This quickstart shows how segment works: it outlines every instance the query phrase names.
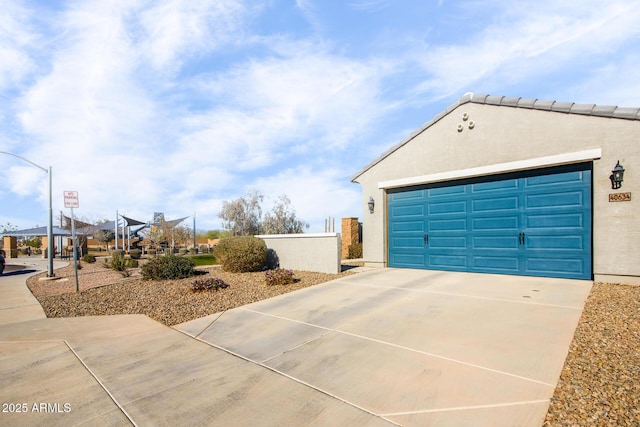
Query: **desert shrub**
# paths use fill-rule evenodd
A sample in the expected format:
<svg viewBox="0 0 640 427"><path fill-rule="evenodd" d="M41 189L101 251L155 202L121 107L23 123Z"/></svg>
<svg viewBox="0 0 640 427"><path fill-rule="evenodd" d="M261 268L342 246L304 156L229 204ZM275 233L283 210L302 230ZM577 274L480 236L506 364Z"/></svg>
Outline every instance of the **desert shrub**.
<svg viewBox="0 0 640 427"><path fill-rule="evenodd" d="M87 263L94 263L96 262L96 258L95 255L89 253L82 256L82 261L83 261Z"/></svg>
<svg viewBox="0 0 640 427"><path fill-rule="evenodd" d="M198 249L196 248L189 248L188 251L189 255L196 255L198 253Z"/></svg>
<svg viewBox="0 0 640 427"><path fill-rule="evenodd" d="M113 250L111 251L111 255L113 258L118 257L124 258L125 252L126 251L122 250L118 249L119 250Z"/></svg>
<svg viewBox="0 0 640 427"><path fill-rule="evenodd" d="M139 266L139 261L136 259L127 259L129 260L125 260L125 266L128 268L138 268Z"/></svg>
<svg viewBox="0 0 640 427"><path fill-rule="evenodd" d="M363 254L363 250L362 243L355 243L351 245L350 245L348 249L348 259L355 259L362 258Z"/></svg>
<svg viewBox="0 0 640 427"><path fill-rule="evenodd" d="M127 266L127 262L123 256L113 256L111 260L110 267L114 270L121 272L126 270Z"/></svg>
<svg viewBox="0 0 640 427"><path fill-rule="evenodd" d="M180 248L179 251L179 255L182 256L186 255L188 252L189 251L185 248Z"/></svg>
<svg viewBox="0 0 640 427"><path fill-rule="evenodd" d="M273 285L286 285L294 282L294 272L289 269L283 269L279 268L272 270L267 270L265 273L265 284L272 286Z"/></svg>
<svg viewBox="0 0 640 427"><path fill-rule="evenodd" d="M195 292L209 290L214 290L216 291L220 289L226 289L229 285L225 283L222 279L218 278L214 278L208 277L210 278L202 278L194 280L191 286L191 290Z"/></svg>
<svg viewBox="0 0 640 427"><path fill-rule="evenodd" d="M142 266L141 271L143 279L148 280L161 280L186 278L194 275L194 262L190 258L184 257L180 257L173 255L167 255L162 257L158 257L150 260Z"/></svg>
<svg viewBox="0 0 640 427"><path fill-rule="evenodd" d="M139 249L131 249L129 252L130 258L134 260L140 259L141 257L142 251Z"/></svg>
<svg viewBox="0 0 640 427"><path fill-rule="evenodd" d="M215 249L215 257L221 265L224 271L233 272L249 272L260 271L265 264L267 248L265 242L258 238L251 236L239 236L222 239Z"/></svg>
<svg viewBox="0 0 640 427"><path fill-rule="evenodd" d="M147 252L148 255L151 256L155 256L156 254L156 249L148 249Z"/></svg>

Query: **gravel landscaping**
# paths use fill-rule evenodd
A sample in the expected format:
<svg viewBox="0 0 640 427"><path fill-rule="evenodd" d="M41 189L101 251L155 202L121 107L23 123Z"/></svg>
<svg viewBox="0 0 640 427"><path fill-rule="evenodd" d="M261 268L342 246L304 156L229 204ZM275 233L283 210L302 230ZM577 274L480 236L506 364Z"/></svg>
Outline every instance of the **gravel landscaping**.
<svg viewBox="0 0 640 427"><path fill-rule="evenodd" d="M595 283L587 301L570 347L568 356L543 426L640 426L640 286ZM214 291L193 292L189 287L196 278L157 282L142 280L137 269L131 270L131 276L125 279L120 273L104 268L99 260L96 264L84 264L79 273L80 293L75 293L75 280L72 265L55 271L59 280L49 281L40 280L46 273L31 277L27 283L49 317L65 317L112 314L144 314L169 326L338 278L351 273L331 274L295 271L296 283L283 286L266 286L264 273L226 273L217 267L197 268L207 274L195 277L215 277L223 280L230 287Z"/></svg>
<svg viewBox="0 0 640 427"><path fill-rule="evenodd" d="M33 294L39 301L48 317L68 317L122 314L144 314L166 325L170 326L268 298L339 278L353 273L346 271L339 274L331 274L303 271L295 271L296 282L286 285L270 286L265 284L265 273L226 273L216 266L196 268L204 274L185 279L158 281L148 281L142 280L139 269L129 269L131 276L126 278L116 271L106 268L99 261L92 264L82 263L82 269L78 270L79 293L75 293L76 283L72 265L55 271L58 280L39 280L47 276L45 272L30 278L27 283ZM196 278L215 277L223 280L230 287L214 291L193 292L190 287Z"/></svg>
<svg viewBox="0 0 640 427"><path fill-rule="evenodd" d="M570 347L566 361L548 411L544 426L640 426L640 286L635 286L595 283L590 294Z"/></svg>

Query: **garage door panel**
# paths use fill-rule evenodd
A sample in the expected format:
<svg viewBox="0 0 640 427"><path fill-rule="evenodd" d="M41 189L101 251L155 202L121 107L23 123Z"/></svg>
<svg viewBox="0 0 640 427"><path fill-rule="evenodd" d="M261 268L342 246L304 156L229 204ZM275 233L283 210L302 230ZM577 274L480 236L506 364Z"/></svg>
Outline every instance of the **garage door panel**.
<svg viewBox="0 0 640 427"><path fill-rule="evenodd" d="M430 188L428 191L427 195L431 200L431 198L436 199L439 197L449 197L457 195L463 195L467 193L467 188L456 185L451 186L447 185L444 185L440 187Z"/></svg>
<svg viewBox="0 0 640 427"><path fill-rule="evenodd" d="M421 201L425 198L426 194L426 190L416 190L416 191L396 193L389 195L390 200L397 202L408 201L413 201L417 200Z"/></svg>
<svg viewBox="0 0 640 427"><path fill-rule="evenodd" d="M511 196L509 197L498 197L478 199L474 199L472 202L472 212L485 212L508 211L518 211L518 196Z"/></svg>
<svg viewBox="0 0 640 427"><path fill-rule="evenodd" d="M424 215L424 205L420 204L419 205L397 206L393 207L392 213L393 217L397 219L401 219L407 217L418 217L422 218Z"/></svg>
<svg viewBox="0 0 640 427"><path fill-rule="evenodd" d="M416 248L422 251L423 249L423 239L419 237L407 237L405 238L397 237L393 239L393 246L399 249Z"/></svg>
<svg viewBox="0 0 640 427"><path fill-rule="evenodd" d="M484 237L480 236L476 236L472 238L472 249L512 249L517 250L519 245L517 237L508 235L510 236L488 236Z"/></svg>
<svg viewBox="0 0 640 427"><path fill-rule="evenodd" d="M584 171L575 171L571 172L565 172L561 174L554 174L538 175L525 178L524 183L525 188L533 189L537 187L554 186L556 187L560 184L567 184L571 186L577 184L581 184L585 181L584 176Z"/></svg>
<svg viewBox="0 0 640 427"><path fill-rule="evenodd" d="M429 267L433 268L437 268L446 270L453 269L457 270L462 269L467 269L468 266L467 261L467 257L465 254L457 255L449 255L436 254L428 256L429 263Z"/></svg>
<svg viewBox="0 0 640 427"><path fill-rule="evenodd" d="M392 258L393 265L395 265L412 268L424 268L425 264L425 256L422 254L395 254Z"/></svg>
<svg viewBox="0 0 640 427"><path fill-rule="evenodd" d="M531 209L541 208L544 209L570 207L580 207L584 206L584 196L583 191L573 191L569 192L560 192L552 194L535 194L526 196L525 200L526 202L526 208Z"/></svg>
<svg viewBox="0 0 640 427"><path fill-rule="evenodd" d="M428 214L430 215L447 214L445 215L458 214L467 214L467 204L465 200L458 200L456 201L451 201L433 202L429 203L428 208Z"/></svg>
<svg viewBox="0 0 640 427"><path fill-rule="evenodd" d="M506 257L504 256L478 256L473 258L473 266L475 271L490 272L494 272L499 271L506 274L517 274L520 269L519 260L517 256Z"/></svg>
<svg viewBox="0 0 640 427"><path fill-rule="evenodd" d="M394 233L424 233L424 221L395 221L392 223L391 232Z"/></svg>
<svg viewBox="0 0 640 427"><path fill-rule="evenodd" d="M454 236L445 236L441 237L437 236L430 236L428 244L431 250L446 249L466 249L467 245L467 237L464 235L458 237Z"/></svg>
<svg viewBox="0 0 640 427"><path fill-rule="evenodd" d="M511 216L472 218L472 231L512 231L519 230L520 226L519 217L515 215Z"/></svg>
<svg viewBox="0 0 640 427"><path fill-rule="evenodd" d="M591 163L496 176L476 178L447 183L431 184L418 188L389 190L389 266L464 271L475 271L527 275L590 279L592 274L591 193ZM423 207L424 215L420 216L417 204ZM404 193L412 195L401 198L395 196ZM421 262L416 250L423 255Z"/></svg>
<svg viewBox="0 0 640 427"><path fill-rule="evenodd" d="M545 235L538 235L532 236L530 235L526 237L526 244L528 249L549 250L570 250L583 251L586 245L583 236L576 235L562 236L549 234Z"/></svg>
<svg viewBox="0 0 640 427"><path fill-rule="evenodd" d="M585 227L584 213L563 213L562 214L528 215L526 218L526 228L530 230L533 229L549 229L547 228L557 229L576 228L581 229Z"/></svg>
<svg viewBox="0 0 640 427"><path fill-rule="evenodd" d="M547 275L555 277L563 277L572 278L585 275L585 264L583 260L579 258L563 258L531 257L526 260L525 274L530 275Z"/></svg>
<svg viewBox="0 0 640 427"><path fill-rule="evenodd" d="M457 219L447 219L435 220L429 221L428 226L428 232L443 231L466 231L467 227L467 222L466 218L461 218Z"/></svg>
<svg viewBox="0 0 640 427"><path fill-rule="evenodd" d="M490 181L471 184L470 187L472 193L480 193L490 191L497 191L502 192L511 190L515 191L518 187L518 179L503 179L505 180Z"/></svg>

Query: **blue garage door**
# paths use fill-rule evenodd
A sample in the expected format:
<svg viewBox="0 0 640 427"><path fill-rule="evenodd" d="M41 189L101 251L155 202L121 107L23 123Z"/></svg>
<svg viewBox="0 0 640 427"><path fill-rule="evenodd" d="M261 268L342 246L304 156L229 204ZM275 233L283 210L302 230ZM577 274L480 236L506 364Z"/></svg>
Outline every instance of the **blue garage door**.
<svg viewBox="0 0 640 427"><path fill-rule="evenodd" d="M396 267L495 273L567 278L592 279L591 198L591 163L547 169L392 190L388 191L389 266Z"/></svg>

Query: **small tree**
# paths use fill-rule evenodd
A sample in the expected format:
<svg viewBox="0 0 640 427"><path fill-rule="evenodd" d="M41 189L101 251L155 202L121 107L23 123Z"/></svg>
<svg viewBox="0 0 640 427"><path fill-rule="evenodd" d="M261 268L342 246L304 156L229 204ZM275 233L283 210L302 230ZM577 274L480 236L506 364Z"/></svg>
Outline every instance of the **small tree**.
<svg viewBox="0 0 640 427"><path fill-rule="evenodd" d="M285 195L281 195L272 210L266 214L263 224L263 232L266 234L280 234L303 233L305 229L309 229L309 224L302 220L296 217L295 209L291 205L290 199Z"/></svg>
<svg viewBox="0 0 640 427"><path fill-rule="evenodd" d="M115 234L114 230L98 230L94 231L93 236L98 242L103 243L107 246L107 250L109 250L108 246L110 242L115 240Z"/></svg>
<svg viewBox="0 0 640 427"><path fill-rule="evenodd" d="M222 209L218 216L223 220L223 226L230 231L233 236L242 236L259 234L261 229L261 220L262 210L260 205L263 199L262 193L256 191L251 191L248 194L230 202L223 201Z"/></svg>
<svg viewBox="0 0 640 427"><path fill-rule="evenodd" d="M0 225L0 234L10 233L16 231L18 231L18 227L11 224L12 223L6 222L8 223L4 225ZM0 246L1 248L1 244Z"/></svg>

